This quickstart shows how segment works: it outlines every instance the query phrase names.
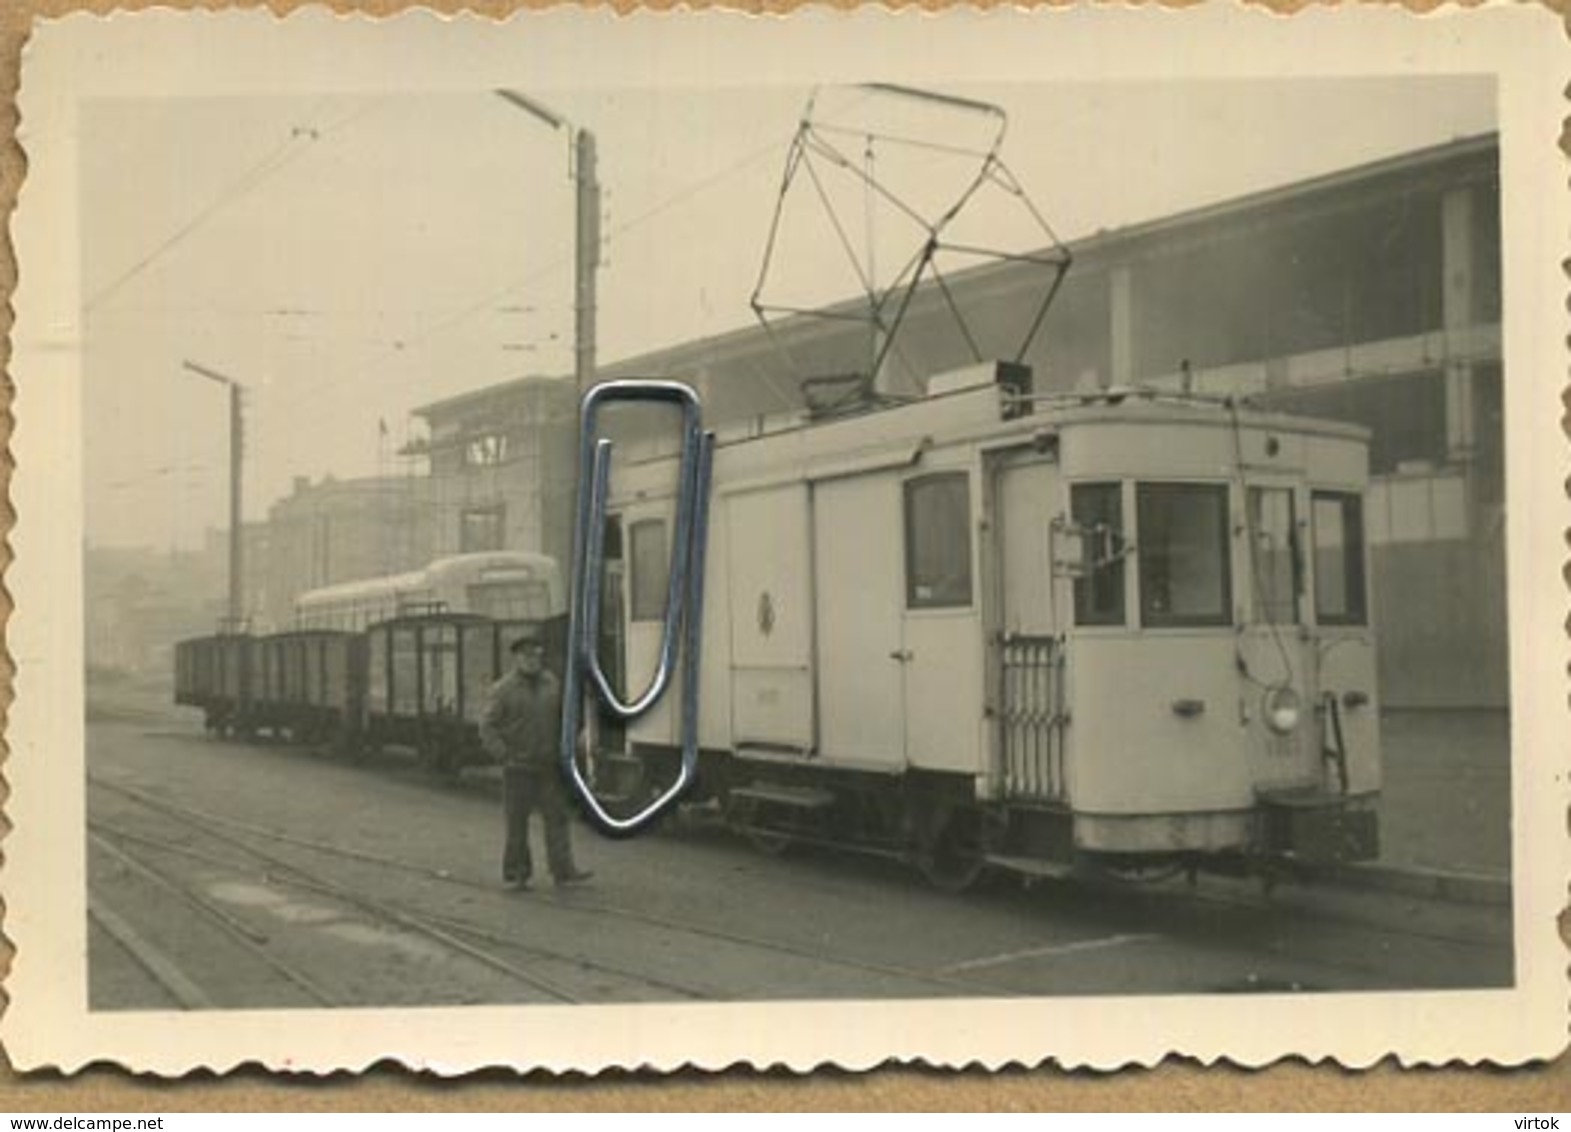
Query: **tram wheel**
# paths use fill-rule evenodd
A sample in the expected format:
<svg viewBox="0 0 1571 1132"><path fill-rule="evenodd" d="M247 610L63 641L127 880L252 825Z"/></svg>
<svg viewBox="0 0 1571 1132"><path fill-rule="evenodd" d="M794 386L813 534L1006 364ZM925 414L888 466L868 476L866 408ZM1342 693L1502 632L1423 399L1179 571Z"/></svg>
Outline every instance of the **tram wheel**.
<svg viewBox="0 0 1571 1132"><path fill-rule="evenodd" d="M763 807L755 801L748 799L732 798L728 801L728 824L741 833L746 841L757 851L767 856L777 857L784 853L791 843L791 837L787 834L771 829L763 823Z"/></svg>
<svg viewBox="0 0 1571 1132"><path fill-rule="evenodd" d="M926 880L941 892L959 893L971 888L979 879L986 865L981 836L981 824L976 814L957 809L951 812L928 844L918 851L916 863Z"/></svg>
<svg viewBox="0 0 1571 1132"><path fill-rule="evenodd" d="M746 839L754 849L767 856L778 857L790 847L791 839L789 835L751 825L746 832Z"/></svg>
<svg viewBox="0 0 1571 1132"><path fill-rule="evenodd" d="M1191 866L1187 861L1179 860L1121 861L1114 859L1094 859L1091 863L1091 874L1099 880L1128 886L1160 884L1187 873Z"/></svg>

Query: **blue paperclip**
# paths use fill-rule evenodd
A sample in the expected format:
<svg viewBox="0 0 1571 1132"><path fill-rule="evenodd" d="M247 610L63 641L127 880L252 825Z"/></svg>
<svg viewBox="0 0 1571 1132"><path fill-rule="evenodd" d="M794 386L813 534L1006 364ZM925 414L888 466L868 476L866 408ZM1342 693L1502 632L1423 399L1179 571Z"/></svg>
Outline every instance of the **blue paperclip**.
<svg viewBox="0 0 1571 1132"><path fill-rule="evenodd" d="M695 391L684 383L651 379L608 381L586 392L581 409L578 489L575 509L574 554L570 593L568 649L564 671L563 708L560 758L569 782L596 820L610 832L626 834L638 830L675 802L690 784L697 770L699 685L704 574L714 436L701 428L701 406ZM599 656L601 578L604 566L604 522L613 442L597 436L596 421L601 406L617 401L674 401L682 409L682 446L665 617L656 669L648 687L638 696L624 700L605 673ZM632 721L659 702L669 685L680 652L682 663L682 761L675 782L632 817L617 818L606 811L585 779L576 757L586 673L600 703L621 721Z"/></svg>

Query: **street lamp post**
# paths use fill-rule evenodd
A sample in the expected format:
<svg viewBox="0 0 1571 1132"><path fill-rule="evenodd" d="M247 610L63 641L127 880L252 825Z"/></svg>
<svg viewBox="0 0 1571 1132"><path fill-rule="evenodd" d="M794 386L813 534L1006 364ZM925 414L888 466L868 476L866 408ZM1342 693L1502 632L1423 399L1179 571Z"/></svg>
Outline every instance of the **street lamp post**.
<svg viewBox="0 0 1571 1132"><path fill-rule="evenodd" d="M183 363L185 369L228 388L230 407L230 510L228 622L235 630L242 624L244 613L243 588L242 492L243 448L243 418L241 401L243 386L234 379L189 360Z"/></svg>
<svg viewBox="0 0 1571 1132"><path fill-rule="evenodd" d="M597 158L596 139L591 131L573 125L565 118L537 100L513 90L500 89L495 92L499 97L554 129L566 131L570 140L575 196L575 386L580 399L594 381L596 362L596 290L599 249L600 190L596 174Z"/></svg>

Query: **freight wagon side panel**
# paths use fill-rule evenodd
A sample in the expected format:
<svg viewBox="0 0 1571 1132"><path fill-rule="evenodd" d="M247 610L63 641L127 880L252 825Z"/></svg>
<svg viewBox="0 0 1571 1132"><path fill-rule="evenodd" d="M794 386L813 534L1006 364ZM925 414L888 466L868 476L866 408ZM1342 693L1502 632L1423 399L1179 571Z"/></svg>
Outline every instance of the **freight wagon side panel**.
<svg viewBox="0 0 1571 1132"><path fill-rule="evenodd" d="M219 638L217 647L220 694L233 703L242 703L246 698L247 663L250 638L236 636Z"/></svg>
<svg viewBox="0 0 1571 1132"><path fill-rule="evenodd" d="M487 624L466 626L462 635L461 647L463 680L461 697L464 720L477 724L481 721L488 704L490 691L511 659L511 654L505 654L506 659L498 656L499 640L498 627Z"/></svg>
<svg viewBox="0 0 1571 1132"><path fill-rule="evenodd" d="M366 675L365 704L368 714L380 716L388 714L391 709L391 699L389 685L389 649L391 630L379 627L367 632L366 639L365 667Z"/></svg>
<svg viewBox="0 0 1571 1132"><path fill-rule="evenodd" d="M350 665L353 661L353 638L346 636L328 636L323 639L322 648L323 685L320 703L324 706L345 711L350 705L351 674Z"/></svg>

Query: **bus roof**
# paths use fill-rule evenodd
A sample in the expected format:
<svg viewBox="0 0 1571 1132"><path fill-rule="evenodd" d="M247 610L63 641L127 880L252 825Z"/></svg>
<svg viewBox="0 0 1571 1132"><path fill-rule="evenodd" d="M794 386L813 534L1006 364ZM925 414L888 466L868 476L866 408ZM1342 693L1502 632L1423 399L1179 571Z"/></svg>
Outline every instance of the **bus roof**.
<svg viewBox="0 0 1571 1132"><path fill-rule="evenodd" d="M436 583L457 576L471 575L478 577L494 572L517 571L554 577L557 563L549 555L527 551L487 551L446 556L433 560L425 569L351 581L314 589L301 594L296 601L297 609L311 609L402 594L416 594L429 589Z"/></svg>

